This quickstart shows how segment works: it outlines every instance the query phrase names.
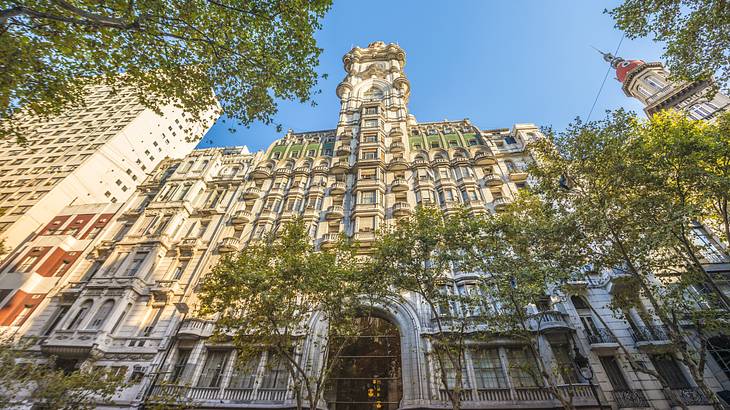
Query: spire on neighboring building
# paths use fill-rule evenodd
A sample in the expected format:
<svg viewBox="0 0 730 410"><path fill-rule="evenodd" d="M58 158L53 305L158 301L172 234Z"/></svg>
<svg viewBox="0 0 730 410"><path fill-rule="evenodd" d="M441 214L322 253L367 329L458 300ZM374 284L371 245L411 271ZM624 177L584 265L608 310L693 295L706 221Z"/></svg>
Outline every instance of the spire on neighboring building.
<svg viewBox="0 0 730 410"><path fill-rule="evenodd" d="M593 48L597 51L603 56L604 61L608 62L616 71L616 79L621 82L624 82L627 74L634 69L646 63L642 60L626 60L621 57L615 56L613 54L604 52L594 47Z"/></svg>

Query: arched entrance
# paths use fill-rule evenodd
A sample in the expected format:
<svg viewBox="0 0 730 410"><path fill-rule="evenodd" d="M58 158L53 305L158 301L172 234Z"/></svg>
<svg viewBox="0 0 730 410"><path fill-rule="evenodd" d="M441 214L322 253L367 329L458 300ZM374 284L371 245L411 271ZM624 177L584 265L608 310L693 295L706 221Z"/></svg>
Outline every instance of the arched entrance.
<svg viewBox="0 0 730 410"><path fill-rule="evenodd" d="M342 350L338 364L334 368L329 381L329 386L326 397L330 410L394 410L398 408L402 395L401 358L400 335L398 329L393 323L379 317L363 317L358 319L359 335L348 343ZM336 340L333 346L339 346Z"/></svg>

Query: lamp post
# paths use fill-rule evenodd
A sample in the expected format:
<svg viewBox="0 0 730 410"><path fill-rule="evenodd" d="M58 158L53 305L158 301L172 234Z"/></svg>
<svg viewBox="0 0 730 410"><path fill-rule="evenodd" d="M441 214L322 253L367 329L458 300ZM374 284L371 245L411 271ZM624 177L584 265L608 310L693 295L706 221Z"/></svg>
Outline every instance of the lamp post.
<svg viewBox="0 0 730 410"><path fill-rule="evenodd" d="M590 365L588 358L581 354L578 348L574 346L574 363L583 378L588 381L589 386L594 397L598 405L599 409L603 408L597 391L595 386L592 382L594 375L594 373Z"/></svg>

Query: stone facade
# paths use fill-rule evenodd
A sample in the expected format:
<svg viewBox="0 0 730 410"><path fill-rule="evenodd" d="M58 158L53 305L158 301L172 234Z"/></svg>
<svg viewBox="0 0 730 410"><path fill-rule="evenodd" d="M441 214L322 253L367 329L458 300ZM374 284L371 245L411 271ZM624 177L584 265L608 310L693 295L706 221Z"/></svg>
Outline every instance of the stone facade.
<svg viewBox="0 0 730 410"><path fill-rule="evenodd" d="M252 154L238 147L196 150L180 160L164 160L118 211L107 228L94 241L93 250L74 264L48 293L47 303L17 329L20 334L39 338L32 350L40 358L55 354L69 368L88 365L109 367L124 374L132 384L106 407L135 408L154 397L173 396L195 408L293 408L295 403L285 371L275 358L266 354L242 369L234 367L236 352L232 347L209 342L214 323L195 316L197 283L224 254L241 249L298 214L311 226L311 238L318 247L330 247L341 233L358 240L364 253L373 242L375 230L410 214L418 204L432 204L447 212L463 205L473 212L499 212L528 181L525 166L530 160L524 148L541 133L533 124L517 124L508 129L482 130L469 121L418 122L406 109L411 88L404 72L405 53L398 45L375 42L364 48L354 48L343 59L346 76L336 90L342 103L336 128L327 131L289 132L263 152ZM553 295L541 306L530 306L530 324L539 335L543 358L548 365L573 360L576 351L588 358L592 374L562 374L560 389L573 392L575 406L593 410L601 407L670 409L672 405L656 380L630 371L619 349L619 340L647 366L672 375L677 391L693 409L703 409L706 402L686 370L675 359L659 355L667 343L660 330L644 312L628 312L617 318L607 305L617 272L605 272L584 283L574 283L575 295ZM390 356L398 368L389 370L387 408L448 408L427 336L436 330L432 315L415 295L407 294L382 308L383 338L390 338ZM468 390L464 394L464 409L561 408L545 387L532 385L518 370L526 361L516 341L507 339L471 346L465 357ZM714 352L705 376L716 390L729 390L727 352ZM314 328L302 346L302 360L321 358L324 353L308 340L318 331ZM450 291L461 292L474 277L474 273L454 272ZM371 404L347 404L335 394L326 395L328 408L373 408ZM723 252L717 247L717 255L709 255L707 262L721 272L728 268ZM701 229L698 238L714 243Z"/></svg>

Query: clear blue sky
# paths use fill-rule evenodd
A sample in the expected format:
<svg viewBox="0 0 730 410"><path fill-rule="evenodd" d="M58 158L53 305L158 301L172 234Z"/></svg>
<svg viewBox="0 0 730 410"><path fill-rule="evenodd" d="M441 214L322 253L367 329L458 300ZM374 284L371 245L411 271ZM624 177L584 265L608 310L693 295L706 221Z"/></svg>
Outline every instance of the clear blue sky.
<svg viewBox="0 0 730 410"><path fill-rule="evenodd" d="M614 52L622 36L610 17L602 12L621 1L551 0L450 1L412 0L371 0L364 2L349 0L336 0L317 36L319 46L324 49L320 62L319 72L329 74L329 79L319 82L322 93L316 97L317 107L293 102L282 102L275 120L286 128L301 131L335 128L340 104L334 90L344 76L341 57L354 46L366 47L372 41L397 42L406 52L405 71L412 85L409 110L420 121L454 120L468 118L481 129L508 127L515 123L530 123L562 129L577 116L587 117L608 67L591 45ZM265 148L274 140L283 136L272 127L254 123L250 128L239 127L233 134L220 119L201 142L200 147L236 145L246 145L253 151ZM592 114L593 119L604 116L604 110L622 107L640 112L640 104L624 95L611 72ZM662 46L647 39L634 40L624 39L618 54L624 57L656 61L661 57Z"/></svg>

